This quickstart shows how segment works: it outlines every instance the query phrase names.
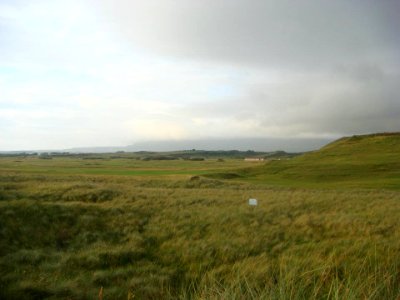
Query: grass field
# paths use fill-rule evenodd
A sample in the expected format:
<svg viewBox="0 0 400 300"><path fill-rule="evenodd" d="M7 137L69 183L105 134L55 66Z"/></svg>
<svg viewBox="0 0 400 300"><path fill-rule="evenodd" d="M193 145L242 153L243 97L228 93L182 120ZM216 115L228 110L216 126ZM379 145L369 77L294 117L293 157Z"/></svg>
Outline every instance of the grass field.
<svg viewBox="0 0 400 300"><path fill-rule="evenodd" d="M315 152L287 160L278 160L256 163L227 158L222 161L212 158L201 161L173 160L169 161L146 161L124 158L83 159L77 156L42 159L35 157L0 157L0 299L98 299L101 287L104 299L400 299L400 216L399 135L380 135L344 139ZM258 198L258 207L248 207L248 198Z"/></svg>

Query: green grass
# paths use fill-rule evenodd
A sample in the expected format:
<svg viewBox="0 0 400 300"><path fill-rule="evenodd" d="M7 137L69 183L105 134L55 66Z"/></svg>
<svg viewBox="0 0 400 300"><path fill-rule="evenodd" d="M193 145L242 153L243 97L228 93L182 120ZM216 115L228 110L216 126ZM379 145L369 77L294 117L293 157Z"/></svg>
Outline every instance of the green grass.
<svg viewBox="0 0 400 300"><path fill-rule="evenodd" d="M236 172L242 179L256 183L268 184L276 186L289 186L306 188L377 188L400 189L400 133L358 136L341 139L326 146L320 150L312 152L287 160L276 160L268 161L265 165L252 168L247 168ZM224 177L224 173L213 173L210 177L216 178Z"/></svg>
<svg viewBox="0 0 400 300"><path fill-rule="evenodd" d="M348 169L349 159L339 158L346 152L354 164L362 156L370 171L371 165L396 161L397 148L383 150L388 146L380 146L381 155L361 153L367 146L348 145L348 141L342 140L319 151L293 159L254 164L231 159L219 163L215 158L204 161L140 161L124 159L94 160L61 157L48 160L33 158L0 158L0 299L98 299L99 289L103 287L104 299L398 299L400 295L400 193L392 168L387 175L383 169L369 175ZM319 169L319 165L334 161L338 163L332 167L338 175ZM248 207L247 200L254 197L260 201L258 207ZM349 172L348 185L341 184L346 180L339 173ZM213 173L215 178L196 176L202 172ZM323 173L327 175L318 182L313 180ZM357 146L360 150L360 155L351 155Z"/></svg>
<svg viewBox="0 0 400 300"><path fill-rule="evenodd" d="M96 160L73 158L56 157L50 160L45 160L34 157L29 157L17 160L8 158L0 158L0 172L30 174L28 173L51 175L69 174L76 175L112 175L135 176L154 176L177 175L199 175L223 170L236 169L245 165L241 159L228 159L223 162L218 162L214 159L202 161L187 161L183 160L161 161L146 161L126 159L112 159Z"/></svg>

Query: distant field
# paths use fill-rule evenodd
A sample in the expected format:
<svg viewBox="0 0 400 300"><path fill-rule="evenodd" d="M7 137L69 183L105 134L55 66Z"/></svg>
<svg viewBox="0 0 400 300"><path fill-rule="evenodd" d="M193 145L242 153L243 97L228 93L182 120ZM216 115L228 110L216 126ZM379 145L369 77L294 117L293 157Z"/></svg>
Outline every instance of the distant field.
<svg viewBox="0 0 400 300"><path fill-rule="evenodd" d="M367 147L373 140L343 141L327 146L321 151L294 158L253 163L231 158L208 158L203 161L173 160L143 160L103 157L94 159L78 157L56 157L52 159L0 157L0 299L97 299L101 287L105 299L400 299L400 202L397 137L393 138L389 148L387 139L381 139L382 145ZM258 207L248 207L248 198L258 198ZM370 151L379 149L381 155Z"/></svg>
<svg viewBox="0 0 400 300"><path fill-rule="evenodd" d="M0 172L29 173L52 175L62 174L83 175L119 175L136 176L195 175L206 174L221 171L233 170L238 168L242 168L249 165L253 166L262 163L256 162L245 162L241 159L227 159L220 163L215 159L200 161L170 160L159 160L147 161L127 159L114 159L106 158L101 160L97 159L92 159L71 158L55 157L51 159L40 159L36 157L18 158L0 157Z"/></svg>

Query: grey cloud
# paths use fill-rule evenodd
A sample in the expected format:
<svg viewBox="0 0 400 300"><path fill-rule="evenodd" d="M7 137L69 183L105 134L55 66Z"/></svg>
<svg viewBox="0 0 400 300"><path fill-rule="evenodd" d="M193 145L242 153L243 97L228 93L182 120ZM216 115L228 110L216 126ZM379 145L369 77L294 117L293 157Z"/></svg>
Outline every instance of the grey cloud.
<svg viewBox="0 0 400 300"><path fill-rule="evenodd" d="M188 1L184 0L115 1L103 0L109 10L113 12L119 30L131 39L134 44L159 53L195 59L210 60L232 64L247 64L259 67L280 68L305 68L310 69L368 59L382 60L382 53L386 56L383 60L400 58L397 50L400 43L397 30L400 26L400 5L398 1L346 1L342 0L332 1L312 1L218 0Z"/></svg>
<svg viewBox="0 0 400 300"><path fill-rule="evenodd" d="M273 85L267 83L264 85L248 86L247 92L244 96L206 105L190 106L186 108L185 114L205 118L224 118L238 123L252 121L254 125L254 132L261 131L266 131L270 128L279 128L279 135L286 136L306 135L315 136L333 136L337 135L400 130L400 101L397 90L400 79L400 74L388 74L376 67L367 64L362 66L358 65L337 71L313 77L313 83L309 84L307 74L301 78L293 79Z"/></svg>
<svg viewBox="0 0 400 300"><path fill-rule="evenodd" d="M252 124L254 131L267 132L275 131L283 136L310 135L335 135L400 130L400 103L398 93L400 58L400 2L395 0L379 1L368 0L358 1L337 0L333 1L312 0L308 1L224 0L208 0L198 1L176 0L120 1L102 0L120 30L134 45L162 55L212 64L227 64L242 72L255 73L253 82L238 83L245 95L227 98L222 101L205 104L192 104L181 110L184 114L196 118L223 119L231 122ZM270 82L268 75L272 73L278 78L277 82Z"/></svg>
<svg viewBox="0 0 400 300"><path fill-rule="evenodd" d="M319 92L309 87L305 87L303 91L299 91L300 97L310 97L312 101L299 108L291 110L287 110L276 118L279 125L284 129L288 123L296 132L305 132L319 134L349 134L399 130L400 128L400 107L398 95L394 92L400 80L400 76L387 76L384 80L380 80L373 81L369 80L360 82L358 76L353 80L348 79L344 82L320 82L320 84L330 88L327 92ZM267 118L262 121L263 126L268 126L270 122ZM264 101L265 106L268 107L268 101ZM299 100L300 104L305 102Z"/></svg>

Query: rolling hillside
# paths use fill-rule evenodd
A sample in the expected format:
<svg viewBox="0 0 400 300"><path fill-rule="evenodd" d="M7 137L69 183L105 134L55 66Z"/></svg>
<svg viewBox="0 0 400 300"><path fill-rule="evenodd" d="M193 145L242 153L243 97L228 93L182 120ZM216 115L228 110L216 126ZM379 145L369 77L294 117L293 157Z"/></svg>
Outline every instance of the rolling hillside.
<svg viewBox="0 0 400 300"><path fill-rule="evenodd" d="M290 160L273 160L268 162L263 166L243 170L237 173L247 180L274 185L284 185L310 187L330 187L383 188L400 189L400 133L383 133L379 134L363 135L342 138L325 146L318 151L310 152Z"/></svg>

